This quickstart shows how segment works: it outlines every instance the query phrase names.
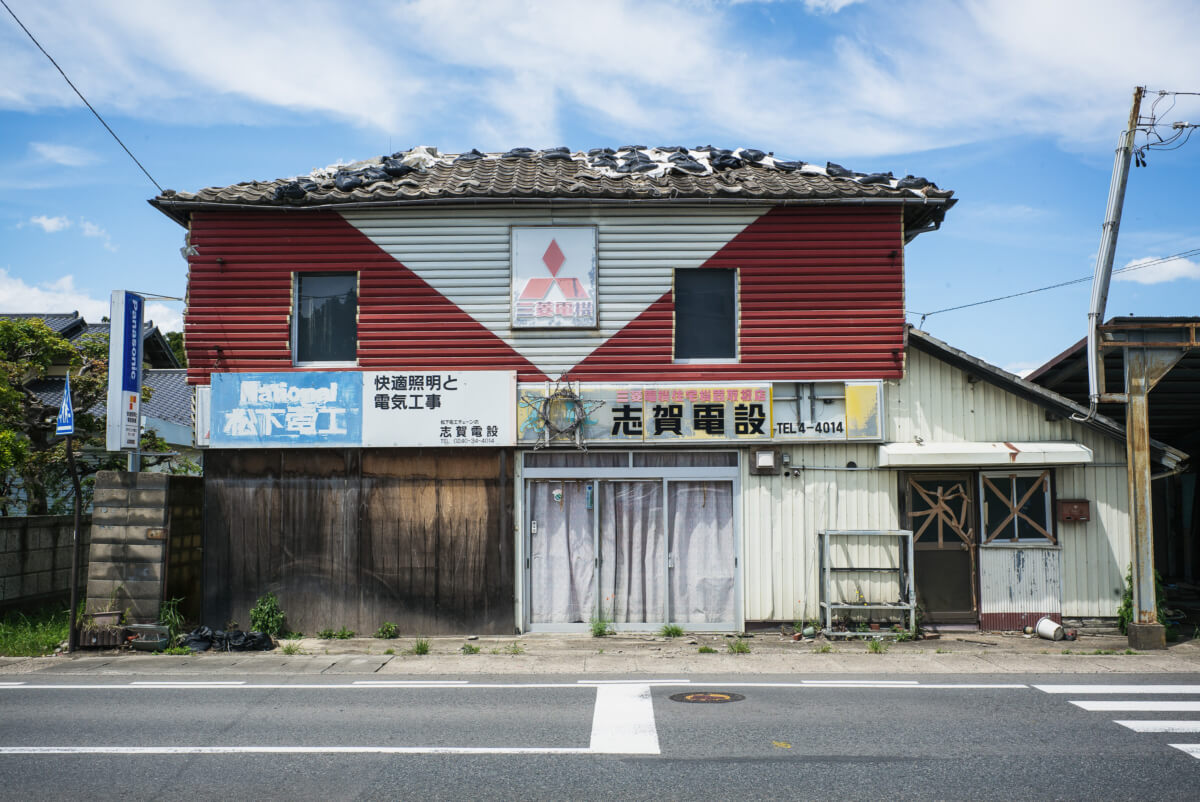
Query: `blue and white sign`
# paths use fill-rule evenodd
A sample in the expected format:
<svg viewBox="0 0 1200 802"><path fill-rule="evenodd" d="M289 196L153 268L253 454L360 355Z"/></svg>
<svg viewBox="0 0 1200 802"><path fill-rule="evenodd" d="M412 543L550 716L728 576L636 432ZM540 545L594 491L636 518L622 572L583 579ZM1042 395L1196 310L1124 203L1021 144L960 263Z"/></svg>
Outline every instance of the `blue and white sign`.
<svg viewBox="0 0 1200 802"><path fill-rule="evenodd" d="M106 420L106 446L109 451L137 450L140 440L140 400L142 377L144 300L140 295L116 289L111 295L110 312L109 373Z"/></svg>
<svg viewBox="0 0 1200 802"><path fill-rule="evenodd" d="M510 371L465 371L395 370L391 371L351 371L212 374L209 410L209 447L218 448L506 446L515 444L515 373Z"/></svg>
<svg viewBox="0 0 1200 802"><path fill-rule="evenodd" d="M60 407L56 423L56 435L73 435L75 431L73 406L71 394L69 374L66 376L63 397Z"/></svg>

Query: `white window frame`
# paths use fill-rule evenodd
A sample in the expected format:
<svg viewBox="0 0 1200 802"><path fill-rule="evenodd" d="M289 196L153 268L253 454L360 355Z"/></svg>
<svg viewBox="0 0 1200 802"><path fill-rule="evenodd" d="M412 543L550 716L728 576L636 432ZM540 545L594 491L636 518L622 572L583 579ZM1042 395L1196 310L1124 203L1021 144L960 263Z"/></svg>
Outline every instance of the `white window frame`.
<svg viewBox="0 0 1200 802"><path fill-rule="evenodd" d="M360 272L356 270L335 270L331 271L293 271L290 336L291 342L291 360L294 367L358 367L357 355L359 341L358 330L361 295L360 286ZM355 294L355 329L354 333L355 349L355 359L347 361L301 361L298 354L300 313L299 308L301 301L300 284L303 277L343 276L350 275L354 276Z"/></svg>
<svg viewBox="0 0 1200 802"><path fill-rule="evenodd" d="M1019 545L1058 545L1053 514L1053 469L1048 468L1040 470L1003 471L979 471L979 498L980 542L981 547L999 547ZM1013 479L1008 502L1013 505L1020 501L1016 494L1017 478L1028 477L1037 478L1045 475L1044 506L1046 527L1052 537L1048 538L1035 531L1027 521L1023 523L1019 514L1015 514L1005 524L1003 531L1007 531L1009 525L1013 527L1014 538L1004 538L993 536L988 529L987 505L989 496L994 498L997 494L984 482L985 478ZM1030 536L1022 536L1023 531L1035 533Z"/></svg>
<svg viewBox="0 0 1200 802"><path fill-rule="evenodd" d="M735 364L740 363L740 320L741 316L740 303L740 268L689 268L677 267L672 269L672 358L674 364L700 364L704 365ZM698 357L680 358L676 356L678 333L678 309L676 305L677 293L677 276L682 271L698 271L702 270L730 270L733 274L733 335L734 355L730 357Z"/></svg>

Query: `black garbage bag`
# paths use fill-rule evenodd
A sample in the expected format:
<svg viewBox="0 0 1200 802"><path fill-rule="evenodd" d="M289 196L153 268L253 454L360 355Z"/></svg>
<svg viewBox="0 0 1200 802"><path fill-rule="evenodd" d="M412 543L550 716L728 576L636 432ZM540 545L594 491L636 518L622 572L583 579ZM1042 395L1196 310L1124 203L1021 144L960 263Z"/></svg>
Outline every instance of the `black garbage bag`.
<svg viewBox="0 0 1200 802"><path fill-rule="evenodd" d="M854 178L856 173L835 163L827 162L826 171L828 176L832 177L847 178Z"/></svg>
<svg viewBox="0 0 1200 802"><path fill-rule="evenodd" d="M363 182L363 178L355 173L341 171L335 175L335 185L338 190L348 192L353 190L362 186Z"/></svg>
<svg viewBox="0 0 1200 802"><path fill-rule="evenodd" d="M858 179L860 184L868 185L879 184L886 184L891 182L894 177L889 171L888 173L872 173Z"/></svg>
<svg viewBox="0 0 1200 802"><path fill-rule="evenodd" d="M615 151L611 148L605 147L603 148L592 148L587 153L588 156L594 158L600 156L615 156Z"/></svg>
<svg viewBox="0 0 1200 802"><path fill-rule="evenodd" d="M360 174L365 183L372 183L389 179L388 173L380 167L371 166L363 169Z"/></svg>
<svg viewBox="0 0 1200 802"><path fill-rule="evenodd" d="M784 172L792 172L801 169L806 163L802 161L776 161L774 164L775 168Z"/></svg>
<svg viewBox="0 0 1200 802"><path fill-rule="evenodd" d="M389 176L393 178L400 178L416 170L412 166L404 164L399 159L393 158L385 160L382 165L382 170ZM460 156L460 161L464 158Z"/></svg>
<svg viewBox="0 0 1200 802"><path fill-rule="evenodd" d="M761 150L753 149L747 149L743 148L740 152L741 158L752 164L758 164L764 159L767 154Z"/></svg>
<svg viewBox="0 0 1200 802"><path fill-rule="evenodd" d="M213 630L205 626L200 626L184 637L181 644L194 652L200 652L209 650L212 645Z"/></svg>
<svg viewBox="0 0 1200 802"><path fill-rule="evenodd" d="M932 184L924 177L915 177L910 174L899 180L897 187L901 189L922 189Z"/></svg>
<svg viewBox="0 0 1200 802"><path fill-rule="evenodd" d="M533 149L526 147L514 147L507 152L500 158L507 159L523 159L530 158L534 153Z"/></svg>
<svg viewBox="0 0 1200 802"><path fill-rule="evenodd" d="M211 651L244 651L269 650L275 647L269 634L256 631L244 632L240 630L222 631L200 626L183 638L182 644L194 652Z"/></svg>
<svg viewBox="0 0 1200 802"><path fill-rule="evenodd" d="M571 155L568 147L545 148L538 153L543 160L571 160Z"/></svg>
<svg viewBox="0 0 1200 802"><path fill-rule="evenodd" d="M727 152L720 153L715 152L710 155L710 162L714 170L734 169L742 167L744 164L743 160Z"/></svg>
<svg viewBox="0 0 1200 802"><path fill-rule="evenodd" d="M485 158L485 154L474 148L468 152L460 154L454 161L454 164L467 163L481 160ZM385 169L387 167L385 163Z"/></svg>

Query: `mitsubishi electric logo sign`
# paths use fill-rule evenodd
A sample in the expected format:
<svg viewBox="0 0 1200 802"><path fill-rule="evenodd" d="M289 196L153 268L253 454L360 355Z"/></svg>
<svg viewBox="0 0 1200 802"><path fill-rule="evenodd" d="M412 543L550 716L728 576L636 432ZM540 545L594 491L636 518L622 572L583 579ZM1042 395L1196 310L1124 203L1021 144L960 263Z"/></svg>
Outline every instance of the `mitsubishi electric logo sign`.
<svg viewBox="0 0 1200 802"><path fill-rule="evenodd" d="M592 227L513 227L512 232L512 328L595 328L597 324L596 277L596 229Z"/></svg>

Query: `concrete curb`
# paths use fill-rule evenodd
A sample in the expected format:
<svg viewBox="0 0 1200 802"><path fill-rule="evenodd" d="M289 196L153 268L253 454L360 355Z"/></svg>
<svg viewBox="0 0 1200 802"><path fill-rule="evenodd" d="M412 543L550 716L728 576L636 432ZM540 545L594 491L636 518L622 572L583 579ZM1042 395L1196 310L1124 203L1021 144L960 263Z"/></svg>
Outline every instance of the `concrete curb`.
<svg viewBox="0 0 1200 802"><path fill-rule="evenodd" d="M372 675L378 678L417 677L464 677L476 675L641 675L670 678L698 674L840 675L845 674L1127 674L1200 673L1200 641L1186 641L1163 651L1126 654L1127 642L1123 636L1097 636L1057 642L1006 635L970 633L933 640L889 644L885 654L870 653L864 641L794 642L773 633L748 638L749 654L730 654L725 636L703 635L672 639L648 636L611 636L603 639L571 635L530 635L500 638L430 638L430 654L412 654L414 638L327 640L304 638L283 643L295 645L299 653L286 655L281 647L268 652L199 654L187 656L155 655L127 651L87 652L43 658L0 658L0 675L46 674L67 675L176 674L197 675ZM480 649L476 654L463 654L464 644ZM700 654L702 645L715 652Z"/></svg>

